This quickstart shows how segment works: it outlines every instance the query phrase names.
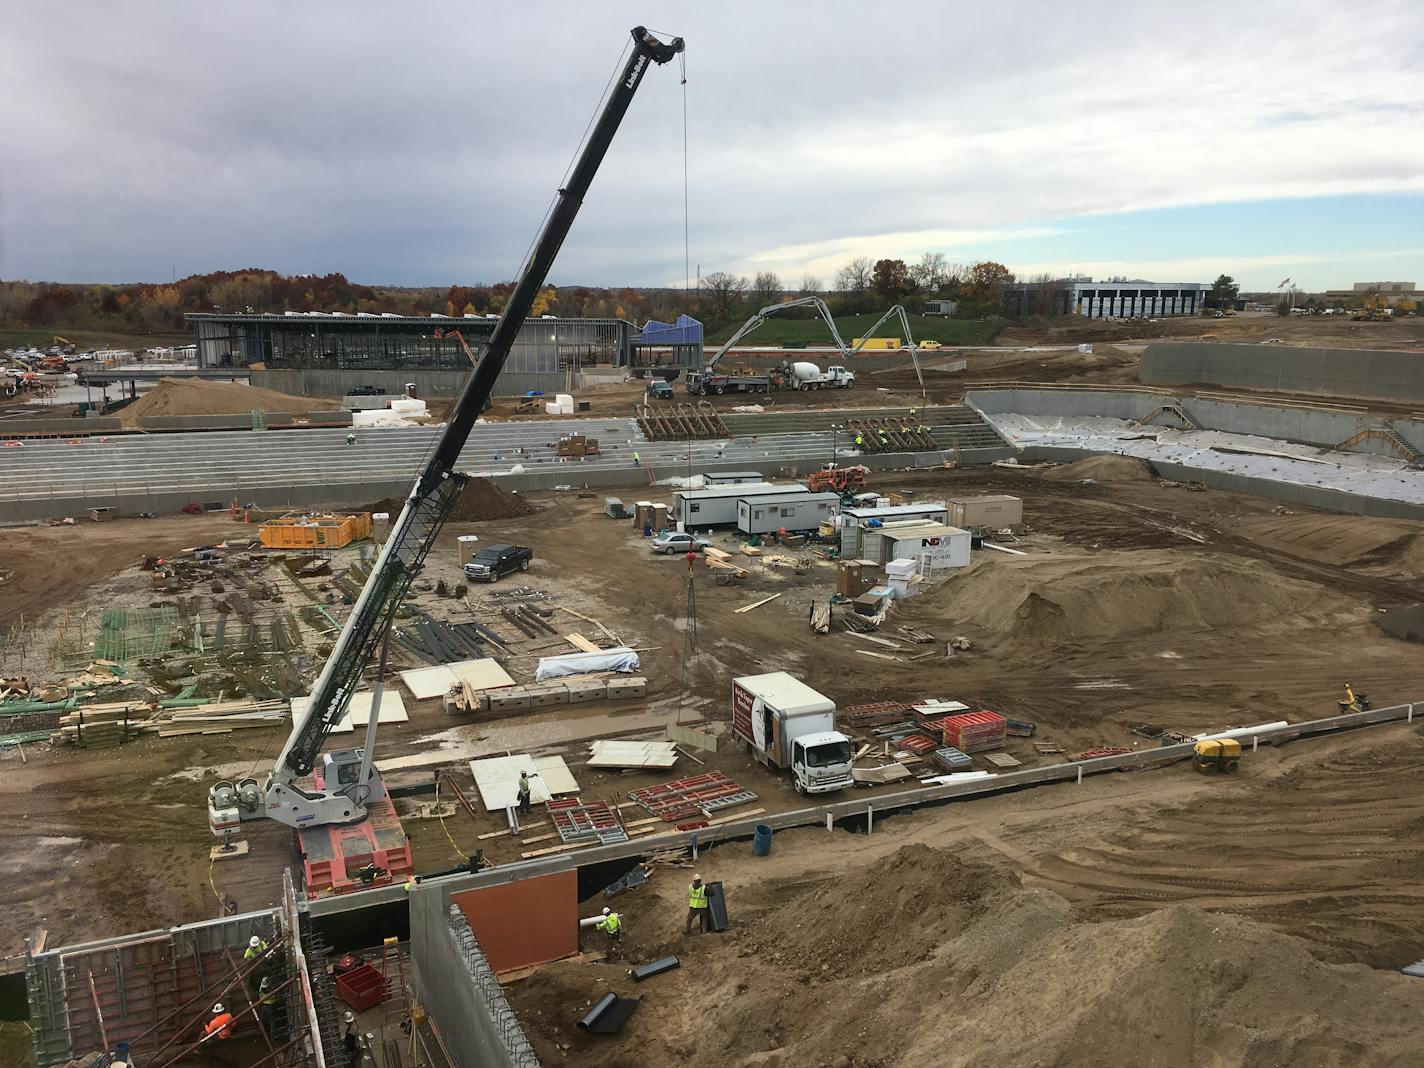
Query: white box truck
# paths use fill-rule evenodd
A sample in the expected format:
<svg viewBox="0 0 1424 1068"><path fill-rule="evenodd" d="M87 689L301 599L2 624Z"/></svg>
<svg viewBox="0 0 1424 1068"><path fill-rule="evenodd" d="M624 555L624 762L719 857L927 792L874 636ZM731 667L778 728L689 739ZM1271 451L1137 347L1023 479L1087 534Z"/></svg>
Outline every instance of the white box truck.
<svg viewBox="0 0 1424 1068"><path fill-rule="evenodd" d="M735 678L732 684L733 731L762 763L788 771L798 793L826 793L853 786L851 740L835 729L835 703L784 671L759 675Z"/></svg>

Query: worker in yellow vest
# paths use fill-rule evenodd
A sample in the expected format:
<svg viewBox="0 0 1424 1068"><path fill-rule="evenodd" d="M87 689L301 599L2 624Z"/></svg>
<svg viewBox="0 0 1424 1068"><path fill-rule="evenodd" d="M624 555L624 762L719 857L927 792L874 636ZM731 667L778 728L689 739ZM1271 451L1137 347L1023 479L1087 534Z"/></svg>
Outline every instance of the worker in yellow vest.
<svg viewBox="0 0 1424 1068"><path fill-rule="evenodd" d="M687 919L685 926L685 933L691 933L694 922L698 924L700 934L708 929L708 901L707 888L703 883L700 874L695 874L689 888L689 907Z"/></svg>
<svg viewBox="0 0 1424 1068"><path fill-rule="evenodd" d="M602 911L602 918L594 927L606 933L610 943L617 944L621 938L621 916L606 906Z"/></svg>
<svg viewBox="0 0 1424 1068"><path fill-rule="evenodd" d="M258 935L253 935L249 940L248 946L244 953L244 959L251 960L267 952L268 948L268 943Z"/></svg>

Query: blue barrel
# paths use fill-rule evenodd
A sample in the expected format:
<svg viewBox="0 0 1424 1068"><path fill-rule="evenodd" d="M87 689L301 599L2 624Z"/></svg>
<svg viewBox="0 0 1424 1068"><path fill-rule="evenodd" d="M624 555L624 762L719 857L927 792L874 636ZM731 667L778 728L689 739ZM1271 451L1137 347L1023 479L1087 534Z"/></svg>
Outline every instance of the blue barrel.
<svg viewBox="0 0 1424 1068"><path fill-rule="evenodd" d="M113 1049L114 1055L114 1059L127 1064L129 1060L130 1043L126 1042L116 1042Z"/></svg>
<svg viewBox="0 0 1424 1068"><path fill-rule="evenodd" d="M755 830L753 846L755 855L764 857L770 854L772 842L772 828L764 824L758 824Z"/></svg>

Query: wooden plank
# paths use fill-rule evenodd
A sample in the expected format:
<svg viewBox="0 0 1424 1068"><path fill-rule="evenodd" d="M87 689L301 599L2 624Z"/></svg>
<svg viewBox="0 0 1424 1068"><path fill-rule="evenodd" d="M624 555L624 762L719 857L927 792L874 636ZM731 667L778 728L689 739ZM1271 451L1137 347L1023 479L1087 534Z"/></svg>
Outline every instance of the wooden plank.
<svg viewBox="0 0 1424 1068"><path fill-rule="evenodd" d="M582 635L576 632L563 636L567 642L583 652L597 652L601 651L599 647Z"/></svg>
<svg viewBox="0 0 1424 1068"><path fill-rule="evenodd" d="M904 662L902 658L893 655L876 652L868 650L856 649L854 651L860 654L879 659L896 662Z"/></svg>
<svg viewBox="0 0 1424 1068"><path fill-rule="evenodd" d="M717 826L723 824L734 822L764 813L766 810L761 807L736 812L713 819L707 819L708 826Z"/></svg>
<svg viewBox="0 0 1424 1068"><path fill-rule="evenodd" d="M513 832L508 828L503 828L499 830L482 834L477 836L477 840L485 840L497 837L510 835ZM520 827L522 832L548 826L550 821L544 820L539 822L524 824Z"/></svg>
<svg viewBox="0 0 1424 1068"><path fill-rule="evenodd" d="M558 831L523 839L522 844L527 845L531 845L536 843L553 839L559 837Z"/></svg>
<svg viewBox="0 0 1424 1068"><path fill-rule="evenodd" d="M904 648L901 643L893 640L862 633L852 630L845 632L854 637L890 648L897 649Z"/></svg>
<svg viewBox="0 0 1424 1068"><path fill-rule="evenodd" d="M872 747L872 743L866 743L860 747L860 749L854 754L853 761L858 760L866 754Z"/></svg>
<svg viewBox="0 0 1424 1068"><path fill-rule="evenodd" d="M604 844L595 839L586 843L564 844L537 850L522 852L521 859L530 859L542 856L569 851L574 851Z"/></svg>
<svg viewBox="0 0 1424 1068"><path fill-rule="evenodd" d="M742 607L735 610L734 614L741 614L750 611L782 596L782 593L776 593L753 603Z"/></svg>

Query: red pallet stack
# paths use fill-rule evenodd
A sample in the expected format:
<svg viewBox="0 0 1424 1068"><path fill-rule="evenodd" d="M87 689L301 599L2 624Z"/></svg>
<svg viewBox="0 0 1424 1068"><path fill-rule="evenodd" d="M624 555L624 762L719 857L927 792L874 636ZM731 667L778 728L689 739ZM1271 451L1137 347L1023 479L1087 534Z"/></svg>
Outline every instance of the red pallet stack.
<svg viewBox="0 0 1424 1068"><path fill-rule="evenodd" d="M1003 747L1007 724L1005 717L989 711L978 711L945 717L943 721L944 744L955 748L966 754Z"/></svg>

